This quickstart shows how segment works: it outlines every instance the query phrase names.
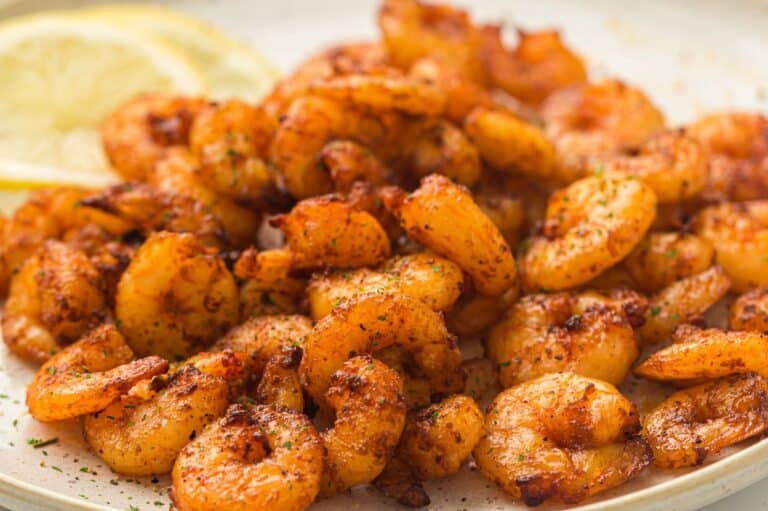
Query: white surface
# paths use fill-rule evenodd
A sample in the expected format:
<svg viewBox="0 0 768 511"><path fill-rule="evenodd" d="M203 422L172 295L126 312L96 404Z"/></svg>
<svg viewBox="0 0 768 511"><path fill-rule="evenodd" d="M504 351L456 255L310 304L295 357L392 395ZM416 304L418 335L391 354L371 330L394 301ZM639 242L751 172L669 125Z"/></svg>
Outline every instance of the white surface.
<svg viewBox="0 0 768 511"><path fill-rule="evenodd" d="M468 3L477 17L489 20L521 21L525 27L562 26L568 42L585 54L598 75L615 74L645 89L667 114L673 124L687 121L707 110L742 108L768 110L768 8L766 4L743 0L616 1L599 0L584 4L566 0L526 1L478 0ZM30 377L31 368L8 357L4 347L0 347L0 392L11 396L0 400L0 488L5 474L69 496L69 503L46 504L50 495L19 490L13 503L0 501L13 509L104 509L96 504L110 503L120 510L134 504L143 510L165 508L164 481L134 483L113 476L100 462L85 451L77 426L44 426L33 421L24 411L21 385ZM375 2L367 0L303 0L236 1L192 0L167 3L207 18L232 33L252 42L285 71L311 52L329 43L371 37L375 32L373 21ZM768 475L768 440L680 478L654 472L623 486L583 509L683 511L717 499ZM430 486L435 509L526 509L499 494L484 480L470 472ZM768 509L768 482L764 482L706 509L711 511ZM351 497L341 497L318 505L312 509L385 509L392 505L363 489ZM26 437L48 438L59 435L61 443L46 449L48 457L24 444ZM13 13L43 5L64 6L85 2L28 1L10 8ZM630 493L664 478L670 481L642 492ZM99 475L80 472L80 467L89 467ZM629 494L613 501L605 498L621 494ZM108 481L120 479L116 487Z"/></svg>

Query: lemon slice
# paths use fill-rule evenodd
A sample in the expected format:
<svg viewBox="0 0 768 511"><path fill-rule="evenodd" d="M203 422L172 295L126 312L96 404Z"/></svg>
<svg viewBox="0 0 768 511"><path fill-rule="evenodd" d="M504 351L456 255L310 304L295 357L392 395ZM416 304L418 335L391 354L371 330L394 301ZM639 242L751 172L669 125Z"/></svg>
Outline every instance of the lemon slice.
<svg viewBox="0 0 768 511"><path fill-rule="evenodd" d="M20 17L0 23L0 149L0 187L54 184L87 184L82 181L103 179L109 167L102 152L99 137L99 126L103 118L122 102L139 93L149 91L176 91L181 93L200 94L206 90L206 82L184 55L174 50L161 40L113 23L56 12Z"/></svg>
<svg viewBox="0 0 768 511"><path fill-rule="evenodd" d="M163 7L147 4L121 4L87 8L80 11L85 15L146 31L160 38L181 51L202 71L209 85L211 98L219 99L235 97L254 102L262 98L273 86L278 76L276 69L268 63L266 59L247 46L226 36L210 25L202 21Z"/></svg>

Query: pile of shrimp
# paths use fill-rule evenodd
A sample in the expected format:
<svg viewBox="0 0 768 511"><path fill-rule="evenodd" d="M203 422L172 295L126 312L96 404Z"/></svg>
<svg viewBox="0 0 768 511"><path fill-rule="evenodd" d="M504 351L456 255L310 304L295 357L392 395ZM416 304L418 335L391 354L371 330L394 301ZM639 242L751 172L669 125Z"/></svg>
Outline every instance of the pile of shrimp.
<svg viewBox="0 0 768 511"><path fill-rule="evenodd" d="M122 183L103 189L56 188L36 191L0 225L0 289L6 296L1 335L12 353L42 365L27 389L28 411L41 422L81 419L85 440L113 471L130 477L171 474L173 503L180 511L299 510L358 486L369 485L403 505L428 506L427 481L451 477L469 463L506 493L532 507L546 501L575 504L657 467L668 469L701 465L725 447L765 433L768 423L768 116L728 111L673 128L645 93L620 79L591 80L583 60L556 31L521 32L511 47L502 41L502 26L478 24L460 8L411 0L383 0L378 15L381 39L333 47L309 58L258 104L156 94L141 95L118 108L103 122L103 149ZM639 405L627 391L629 377L669 383L666 401ZM711 313L730 303L727 325Z"/></svg>

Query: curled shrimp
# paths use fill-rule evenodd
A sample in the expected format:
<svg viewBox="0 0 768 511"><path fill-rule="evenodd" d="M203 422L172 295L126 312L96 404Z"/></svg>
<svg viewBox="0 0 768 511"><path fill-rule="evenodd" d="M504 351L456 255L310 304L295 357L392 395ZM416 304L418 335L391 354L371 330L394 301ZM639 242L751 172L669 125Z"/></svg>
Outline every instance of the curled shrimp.
<svg viewBox="0 0 768 511"><path fill-rule="evenodd" d="M209 345L236 323L239 315L238 289L232 275L216 252L205 248L193 235L162 232L151 235L137 252L118 284L115 309L121 330L134 350L140 354L156 353L170 358L186 356Z"/></svg>
<svg viewBox="0 0 768 511"><path fill-rule="evenodd" d="M768 251L768 199L738 203L725 202L703 209L696 218L696 232L715 246L715 258L717 263L721 265L732 279L734 291L743 292L753 287L768 285L768 260L764 256Z"/></svg>
<svg viewBox="0 0 768 511"><path fill-rule="evenodd" d="M448 392L464 385L460 367L461 357L455 341L447 331L441 315L419 300L405 295L374 294L360 296L339 307L318 322L306 339L303 346L304 354L300 367L300 375L305 388L316 401L322 403L333 373L340 368L349 357L350 353L363 354L376 352L396 344L402 346L410 352L417 366L429 380L434 392Z"/></svg>
<svg viewBox="0 0 768 511"><path fill-rule="evenodd" d="M504 238L510 246L515 246L520 240L521 233L525 225L526 215L523 200L519 197L510 197L506 192L478 191L475 195L475 199L478 205L481 209L496 226Z"/></svg>
<svg viewBox="0 0 768 511"><path fill-rule="evenodd" d="M481 108L475 108L465 119L463 127L472 141L476 145L483 160L493 168L504 172L517 173L530 178L542 180L550 179L556 169L556 157L554 148L541 129L520 119L508 112Z"/></svg>
<svg viewBox="0 0 768 511"><path fill-rule="evenodd" d="M274 127L268 117L263 111L240 100L232 99L204 107L196 117L189 131L189 148L201 164L195 170L202 182L216 192L225 196L242 201L263 201L271 183L272 178L266 162L270 140Z"/></svg>
<svg viewBox="0 0 768 511"><path fill-rule="evenodd" d="M480 55L487 71L489 82L494 86L503 90L522 101L537 106L556 90L587 81L587 72L583 60L564 44L558 31L525 32L518 29L518 44L512 51L505 48L502 41L501 25L487 25L482 28L482 43Z"/></svg>
<svg viewBox="0 0 768 511"><path fill-rule="evenodd" d="M365 181L374 185L382 185L386 183L390 172L383 163L366 147L356 142L349 140L337 140L326 144L321 151L320 160L327 169L337 191L346 193L350 192L356 182Z"/></svg>
<svg viewBox="0 0 768 511"><path fill-rule="evenodd" d="M656 194L660 204L675 203L697 197L705 187L707 180L707 159L702 147L682 130L659 133L652 137L635 152L629 155L621 155L603 159L599 157L589 163L590 168L599 169L608 175L631 176L641 180L650 186Z"/></svg>
<svg viewBox="0 0 768 511"><path fill-rule="evenodd" d="M508 387L554 372L569 371L617 385L622 382L639 353L638 339L632 327L641 323L648 303L636 293L620 291L611 296L596 293L537 295L526 295L506 312L504 319L491 330L486 341L487 357L499 366L501 385Z"/></svg>
<svg viewBox="0 0 768 511"><path fill-rule="evenodd" d="M703 329L690 325L681 325L674 332L672 338L673 344L656 352L634 369L636 374L653 380L664 381L693 381L701 379L713 379L735 374L754 372L764 376L768 375L768 336L758 332L727 332L715 328Z"/></svg>
<svg viewBox="0 0 768 511"><path fill-rule="evenodd" d="M711 266L714 258L714 249L711 243L702 237L694 234L682 232L652 232L645 237L625 259L624 266L631 277L633 285L646 292L655 292L677 281L705 271Z"/></svg>
<svg viewBox="0 0 768 511"><path fill-rule="evenodd" d="M259 405L250 408L242 405L231 405L224 417L210 426L183 448L173 467L171 496L175 506L181 511L243 511L269 508L278 511L301 511L311 504L318 494L323 467L323 445L309 419L293 410L279 410L271 406Z"/></svg>
<svg viewBox="0 0 768 511"><path fill-rule="evenodd" d="M2 327L3 339L10 350L25 358L41 362L46 360L63 346L76 340L88 331L102 323L109 313L105 282L98 270L83 252L62 242L49 240L29 259L11 281L10 291L2 317Z"/></svg>
<svg viewBox="0 0 768 511"><path fill-rule="evenodd" d="M467 186L473 186L481 176L482 168L477 148L467 137L463 131L446 120L438 120L433 122L416 123L415 127L411 128L415 132L404 137L403 146L402 165L415 177L419 178L434 173L439 173L460 184Z"/></svg>
<svg viewBox="0 0 768 511"><path fill-rule="evenodd" d="M334 195L302 200L287 214L271 218L271 224L283 230L289 250L292 254L292 267L296 269L312 269L332 266L342 268L352 268L378 264L390 255L390 242L385 231L374 217L365 211L360 211Z"/></svg>
<svg viewBox="0 0 768 511"><path fill-rule="evenodd" d="M498 296L517 284L517 270L511 250L497 228L474 201L467 190L453 183L444 176L434 174L422 179L420 188L406 197L401 190L391 189L385 199L385 204L399 219L401 224L410 238L454 262L471 276L477 291L490 296Z"/></svg>
<svg viewBox="0 0 768 511"><path fill-rule="evenodd" d="M685 389L674 393L644 418L644 435L648 440L654 455L654 463L661 468L678 468L702 464L707 458L726 447L762 433L768 428L768 385L762 377L752 373L734 376Z"/></svg>
<svg viewBox="0 0 768 511"><path fill-rule="evenodd" d="M336 413L334 425L321 434L326 453L326 465L321 487L321 494L327 496L342 492L354 486L373 481L382 471L394 452L403 430L406 416L406 406L402 380L397 373L383 363L365 355L349 359L332 376L324 399Z"/></svg>
<svg viewBox="0 0 768 511"><path fill-rule="evenodd" d="M232 352L200 354L169 375L160 376L146 381L102 410L87 416L84 421L84 435L87 442L112 470L123 475L138 476L169 473L180 450L192 439L202 432L205 426L224 414L231 398L230 381L241 379L243 371L243 362Z"/></svg>
<svg viewBox="0 0 768 511"><path fill-rule="evenodd" d="M533 507L555 496L569 505L631 479L652 462L652 456L646 440L637 435L641 427L638 414L633 404L608 383L568 373L554 373L507 389L495 398L486 415L486 435L474 449L475 460L482 474L494 481L506 492Z"/></svg>
<svg viewBox="0 0 768 511"><path fill-rule="evenodd" d="M542 106L542 115L546 123L546 133L553 140L558 156L559 177L567 183L584 176L584 162L590 157L615 154L640 147L650 136L664 128L664 116L651 102L644 93L617 80L607 80L599 83L576 85L562 89L550 95Z"/></svg>
<svg viewBox="0 0 768 511"><path fill-rule="evenodd" d="M640 330L640 337L647 342L658 342L668 338L677 326L681 324L695 321L722 298L727 293L731 286L731 280L721 266L715 265L705 271L672 283L651 297L645 323Z"/></svg>
<svg viewBox="0 0 768 511"><path fill-rule="evenodd" d="M768 291L764 288L756 288L738 297L731 305L729 311L729 325L732 330L745 331L768 332Z"/></svg>
<svg viewBox="0 0 768 511"><path fill-rule="evenodd" d="M566 188L557 191L549 198L543 236L533 237L521 264L524 287L530 289L562 290L584 284L625 257L641 239L652 223L655 216L656 198L652 190L639 180L589 177L575 182Z"/></svg>
<svg viewBox="0 0 768 511"><path fill-rule="evenodd" d="M297 371L302 355L301 348L297 345L286 345L270 358L264 367L256 392L257 401L263 404L273 405L279 408L285 408L303 412L305 405L301 383Z"/></svg>
<svg viewBox="0 0 768 511"><path fill-rule="evenodd" d="M205 205L189 195L163 191L144 183L124 183L112 186L81 200L80 204L117 216L132 225L146 235L158 231L165 231L181 233L192 233L207 245L214 246L222 246L227 244L226 236L221 223Z"/></svg>
<svg viewBox="0 0 768 511"><path fill-rule="evenodd" d="M99 411L107 407L140 380L162 373L167 369L168 363L159 357L153 356L133 361L133 353L120 333L111 325L105 325L91 331L81 339L56 354L41 367L27 388L26 403L31 415L38 420L45 422L64 420Z"/></svg>
<svg viewBox="0 0 768 511"><path fill-rule="evenodd" d="M298 303L304 295L306 285L305 281L292 275L293 254L285 249L275 249L260 251L252 248L244 251L235 263L234 274L241 279L247 279L240 289L241 315L242 320L263 315L286 314L294 314L300 312L301 308Z"/></svg>
<svg viewBox="0 0 768 511"><path fill-rule="evenodd" d="M156 164L152 173L148 178L148 184L163 193L186 195L207 208L221 225L225 238L235 247L245 247L254 243L259 227L261 218L259 214L251 209L241 206L228 197L220 194L208 187L196 174L199 163L186 148L173 148L168 151L165 158L161 160Z"/></svg>
<svg viewBox="0 0 768 511"><path fill-rule="evenodd" d="M720 113L706 116L689 126L688 130L691 136L703 146L709 158L709 171L708 180L703 196L711 200L734 200L738 201L768 198L768 117L755 113Z"/></svg>
<svg viewBox="0 0 768 511"><path fill-rule="evenodd" d="M113 168L126 180L143 180L150 174L155 163L164 157L168 147L187 145L190 127L195 117L206 103L203 99L157 94L149 94L139 96L123 104L104 121L101 131L102 143L105 152Z"/></svg>
<svg viewBox="0 0 768 511"><path fill-rule="evenodd" d="M313 319L318 320L330 313L333 309L362 294L371 293L385 293L402 294L416 298L426 303L434 310L448 310L458 298L463 286L463 276L459 267L447 259L428 253L419 253L390 259L379 268L374 270L365 268L349 271L336 271L313 275L306 290Z"/></svg>

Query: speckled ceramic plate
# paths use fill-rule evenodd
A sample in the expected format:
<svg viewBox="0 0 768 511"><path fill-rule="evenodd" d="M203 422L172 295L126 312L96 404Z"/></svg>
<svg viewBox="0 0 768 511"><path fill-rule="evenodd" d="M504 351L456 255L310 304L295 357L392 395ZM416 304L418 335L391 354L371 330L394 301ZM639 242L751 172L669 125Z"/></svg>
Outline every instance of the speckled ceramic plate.
<svg viewBox="0 0 768 511"><path fill-rule="evenodd" d="M470 7L476 17L530 28L554 26L563 27L568 42L587 56L595 75L615 74L645 89L664 110L673 124L685 122L706 111L735 108L768 110L768 3L746 0L650 0L642 1L594 0L588 3L563 0L514 1L510 0L456 0ZM24 388L35 369L11 356L0 345L0 504L13 510L168 509L167 479L126 479L111 473L83 444L79 424L41 425L30 418L23 404ZM167 3L208 19L259 48L285 71L312 51L333 42L373 37L375 2L370 0L258 0L193 0ZM647 471L643 476L580 506L579 510L689 511L728 495L768 475L768 440L734 448L697 470L671 472ZM521 510L525 507L511 500L469 468L454 477L427 485L435 509ZM350 494L316 504L316 510L361 509L391 509L393 505L365 487ZM49 6L79 5L84 2L28 0L0 12L19 12ZM34 449L28 440L58 438L56 444Z"/></svg>

